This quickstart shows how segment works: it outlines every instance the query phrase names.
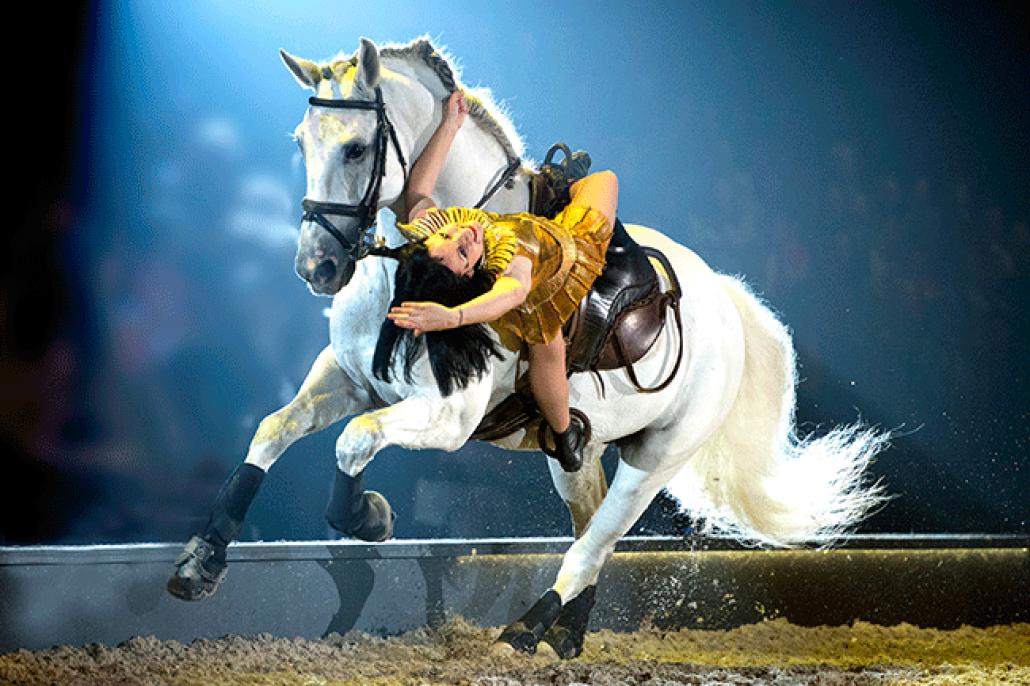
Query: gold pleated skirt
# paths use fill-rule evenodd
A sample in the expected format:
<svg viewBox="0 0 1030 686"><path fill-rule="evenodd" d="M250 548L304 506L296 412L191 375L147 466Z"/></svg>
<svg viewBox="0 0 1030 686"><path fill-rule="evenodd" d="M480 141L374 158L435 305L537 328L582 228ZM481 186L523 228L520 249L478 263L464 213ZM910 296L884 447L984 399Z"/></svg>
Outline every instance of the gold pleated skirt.
<svg viewBox="0 0 1030 686"><path fill-rule="evenodd" d="M603 269L605 254L612 235L612 229L601 212L591 208L569 205L551 221L525 213L514 215L499 215L499 221L511 221L519 239L516 254L523 254L533 262L533 276L531 290L525 302L491 323L506 348L517 352L525 345L548 343L561 333L562 326L571 317Z"/></svg>

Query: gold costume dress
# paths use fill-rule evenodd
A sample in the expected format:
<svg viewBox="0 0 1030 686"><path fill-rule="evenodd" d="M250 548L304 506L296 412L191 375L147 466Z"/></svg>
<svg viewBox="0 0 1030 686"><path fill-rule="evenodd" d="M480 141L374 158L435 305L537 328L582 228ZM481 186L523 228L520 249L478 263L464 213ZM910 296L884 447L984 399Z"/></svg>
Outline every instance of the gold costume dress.
<svg viewBox="0 0 1030 686"><path fill-rule="evenodd" d="M463 208L434 209L409 224L398 224L398 228L410 240L423 240L448 224L476 221L484 227L485 268L496 276L502 275L515 255L525 255L532 263L532 280L530 292L523 303L490 323L498 334L503 345L510 350L519 351L523 344L531 345L549 342L561 333L562 326L572 315L603 269L605 255L613 230L601 212L593 208L569 205L552 220L527 213L501 214Z"/></svg>

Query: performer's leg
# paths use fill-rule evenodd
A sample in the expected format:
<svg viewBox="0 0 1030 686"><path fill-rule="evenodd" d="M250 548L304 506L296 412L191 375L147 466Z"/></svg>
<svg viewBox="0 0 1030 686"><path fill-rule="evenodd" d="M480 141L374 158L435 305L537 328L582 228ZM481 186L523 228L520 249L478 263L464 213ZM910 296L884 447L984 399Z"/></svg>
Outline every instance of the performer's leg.
<svg viewBox="0 0 1030 686"><path fill-rule="evenodd" d="M575 182L570 188L571 196L570 204L594 208L602 212L608 220L610 225L614 224L616 214L618 195L618 184L617 177L610 171L606 170L591 174Z"/></svg>
<svg viewBox="0 0 1030 686"><path fill-rule="evenodd" d="M560 332L550 343L529 346L529 363L530 384L533 395L544 418L554 432L556 447L556 456L563 469L568 472L577 471L582 464L583 436L579 425L570 422L568 381L565 368L565 342Z"/></svg>
<svg viewBox="0 0 1030 686"><path fill-rule="evenodd" d="M532 393L545 419L556 432L566 431L569 424L569 393L565 367L565 339L559 334L549 343L529 346L529 374Z"/></svg>

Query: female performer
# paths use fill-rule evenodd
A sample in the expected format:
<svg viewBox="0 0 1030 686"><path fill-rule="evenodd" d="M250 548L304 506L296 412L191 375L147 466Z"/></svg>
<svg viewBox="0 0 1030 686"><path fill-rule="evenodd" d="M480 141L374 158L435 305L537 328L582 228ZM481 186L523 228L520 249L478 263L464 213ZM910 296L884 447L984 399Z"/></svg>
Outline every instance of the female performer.
<svg viewBox="0 0 1030 686"><path fill-rule="evenodd" d="M602 270L616 215L618 187L616 176L607 170L580 179L570 187L571 203L552 220L525 213L503 215L465 208L437 209L431 195L452 143L469 110L461 92L454 92L446 102L442 121L414 166L404 193L409 223L398 223L399 230L414 243L398 252L397 290L377 350L376 375L388 379L389 364L400 337L391 325L410 331L413 335L457 329L481 342L479 358L458 362L464 372L482 372L494 345L481 329L477 339L473 325L488 323L499 335L502 344L513 352L528 347L530 388L542 414L555 435L558 460L566 471L577 471L582 464L582 428L570 420L563 327ZM443 379L439 370L456 360L434 362L430 359L442 390L448 394L454 382L464 385L460 373ZM409 374L413 360L409 354L406 370Z"/></svg>

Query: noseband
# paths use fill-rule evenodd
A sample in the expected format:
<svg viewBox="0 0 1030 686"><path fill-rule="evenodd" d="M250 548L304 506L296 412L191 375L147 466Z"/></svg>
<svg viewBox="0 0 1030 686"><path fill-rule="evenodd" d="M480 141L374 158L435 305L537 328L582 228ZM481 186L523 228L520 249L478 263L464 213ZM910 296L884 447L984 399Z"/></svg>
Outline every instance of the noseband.
<svg viewBox="0 0 1030 686"><path fill-rule="evenodd" d="M346 256L353 260L359 260L367 254L372 242L367 230L374 225L379 201L382 180L386 173L387 149L387 138L391 142L401 165L406 185L408 174L406 160L399 144L394 127L388 118L380 87L376 86L374 100L353 100L309 98L309 105L342 109L374 110L377 120L374 142L374 155L371 175L362 200L357 205L317 201L306 198L302 199L303 221L314 221L340 242ZM333 215L359 218L358 224L345 235L325 215Z"/></svg>

